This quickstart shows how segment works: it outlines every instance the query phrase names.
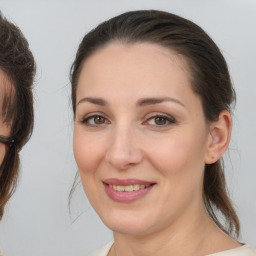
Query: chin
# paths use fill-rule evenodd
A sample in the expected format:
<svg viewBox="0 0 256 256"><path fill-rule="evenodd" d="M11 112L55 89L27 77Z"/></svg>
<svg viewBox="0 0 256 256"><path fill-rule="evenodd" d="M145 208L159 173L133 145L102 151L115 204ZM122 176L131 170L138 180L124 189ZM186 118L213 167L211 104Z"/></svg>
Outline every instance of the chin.
<svg viewBox="0 0 256 256"><path fill-rule="evenodd" d="M137 214L127 212L125 213L113 214L109 213L108 216L100 216L104 224L111 230L118 233L130 235L141 235L145 234L150 230L153 225L153 221L152 216L144 216Z"/></svg>
<svg viewBox="0 0 256 256"><path fill-rule="evenodd" d="M139 224L135 222L131 223L125 222L127 223L119 222L117 223L105 223L106 226L114 232L122 234L131 235L143 235L147 233L148 232L146 232L148 228L142 225L137 225Z"/></svg>

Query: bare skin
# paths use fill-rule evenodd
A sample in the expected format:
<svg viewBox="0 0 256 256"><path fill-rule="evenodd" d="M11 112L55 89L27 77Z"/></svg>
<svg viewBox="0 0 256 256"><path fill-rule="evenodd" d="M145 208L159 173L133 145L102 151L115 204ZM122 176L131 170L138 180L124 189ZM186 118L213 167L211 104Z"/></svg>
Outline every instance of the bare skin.
<svg viewBox="0 0 256 256"><path fill-rule="evenodd" d="M200 218L193 223L189 222L185 229L175 232L174 227L170 230L166 230L159 233L151 234L150 236L138 237L131 236L114 232L114 238L115 242L107 256L120 256L137 255L141 256L152 255L160 256L165 255L170 255L185 256L189 255L194 256L203 256L235 248L241 246L241 244L220 230L205 213L202 212L202 218ZM183 222L181 226L185 226Z"/></svg>
<svg viewBox="0 0 256 256"><path fill-rule="evenodd" d="M160 46L148 43L132 44L128 45L116 42L103 47L85 61L78 83L77 96L77 106L74 131L74 153L85 192L92 205L102 220L114 233L114 244L109 252L109 256L164 256L168 255L183 256L200 256L237 247L241 245L225 234L214 224L205 211L202 191L205 164L215 163L223 154L229 144L232 122L230 114L226 111L221 112L218 121L209 124L205 119L200 97L194 93L191 87L191 78L187 64L184 58L178 54ZM154 184L151 190L144 196L131 202L117 202L106 193L104 180L113 178L149 181Z"/></svg>
<svg viewBox="0 0 256 256"><path fill-rule="evenodd" d="M10 94L12 86L6 74L0 69L0 135L7 137L11 136L10 135L10 124L5 123L4 120L3 105L4 97L9 94ZM0 166L2 162L7 150L7 145L5 145L2 143L0 143Z"/></svg>

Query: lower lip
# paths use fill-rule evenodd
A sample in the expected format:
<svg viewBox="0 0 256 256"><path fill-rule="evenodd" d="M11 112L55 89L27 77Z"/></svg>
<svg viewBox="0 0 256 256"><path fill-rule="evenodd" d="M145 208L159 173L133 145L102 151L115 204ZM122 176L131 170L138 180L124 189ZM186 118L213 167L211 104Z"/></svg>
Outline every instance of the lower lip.
<svg viewBox="0 0 256 256"><path fill-rule="evenodd" d="M150 190L155 186L153 185L152 185L146 188L137 190L135 191L127 192L117 191L112 188L106 184L104 184L105 190L108 196L114 201L124 203L132 202L139 199L143 197L150 192Z"/></svg>

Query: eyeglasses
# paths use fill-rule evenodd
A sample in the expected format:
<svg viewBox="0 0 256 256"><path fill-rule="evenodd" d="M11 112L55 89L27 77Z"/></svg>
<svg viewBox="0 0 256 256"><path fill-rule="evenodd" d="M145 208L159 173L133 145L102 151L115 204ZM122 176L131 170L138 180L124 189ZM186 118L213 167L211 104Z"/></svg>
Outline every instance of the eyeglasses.
<svg viewBox="0 0 256 256"><path fill-rule="evenodd" d="M12 146L16 144L16 141L14 137L7 137L0 135L0 143L4 143L3 144Z"/></svg>
<svg viewBox="0 0 256 256"><path fill-rule="evenodd" d="M5 153L4 157L0 165L0 168L1 172L7 168L8 169L10 165L12 166L14 162L13 157L15 157L14 151L16 150L16 146L15 148L16 143L16 139L12 136L8 137L0 135L0 145L1 143L8 146L8 150Z"/></svg>

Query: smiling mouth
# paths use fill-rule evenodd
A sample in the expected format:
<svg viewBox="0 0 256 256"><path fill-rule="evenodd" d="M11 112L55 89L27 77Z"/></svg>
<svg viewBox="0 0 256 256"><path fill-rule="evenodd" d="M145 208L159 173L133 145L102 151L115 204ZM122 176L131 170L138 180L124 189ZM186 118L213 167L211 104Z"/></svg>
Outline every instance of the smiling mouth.
<svg viewBox="0 0 256 256"><path fill-rule="evenodd" d="M109 187L116 191L123 192L129 192L136 191L147 188L154 185L154 184L145 185L141 185L137 184L124 186L118 185L107 184Z"/></svg>
<svg viewBox="0 0 256 256"><path fill-rule="evenodd" d="M148 184L131 184L127 185L113 184L104 183L106 193L109 197L111 199L114 201L121 203L130 203L144 197L145 196L149 193L156 183Z"/></svg>
<svg viewBox="0 0 256 256"><path fill-rule="evenodd" d="M103 181L103 186L104 184L106 194L114 201L121 203L129 203L137 200L147 195L157 183L155 183L151 181L146 181L135 179L126 179L110 178Z"/></svg>

